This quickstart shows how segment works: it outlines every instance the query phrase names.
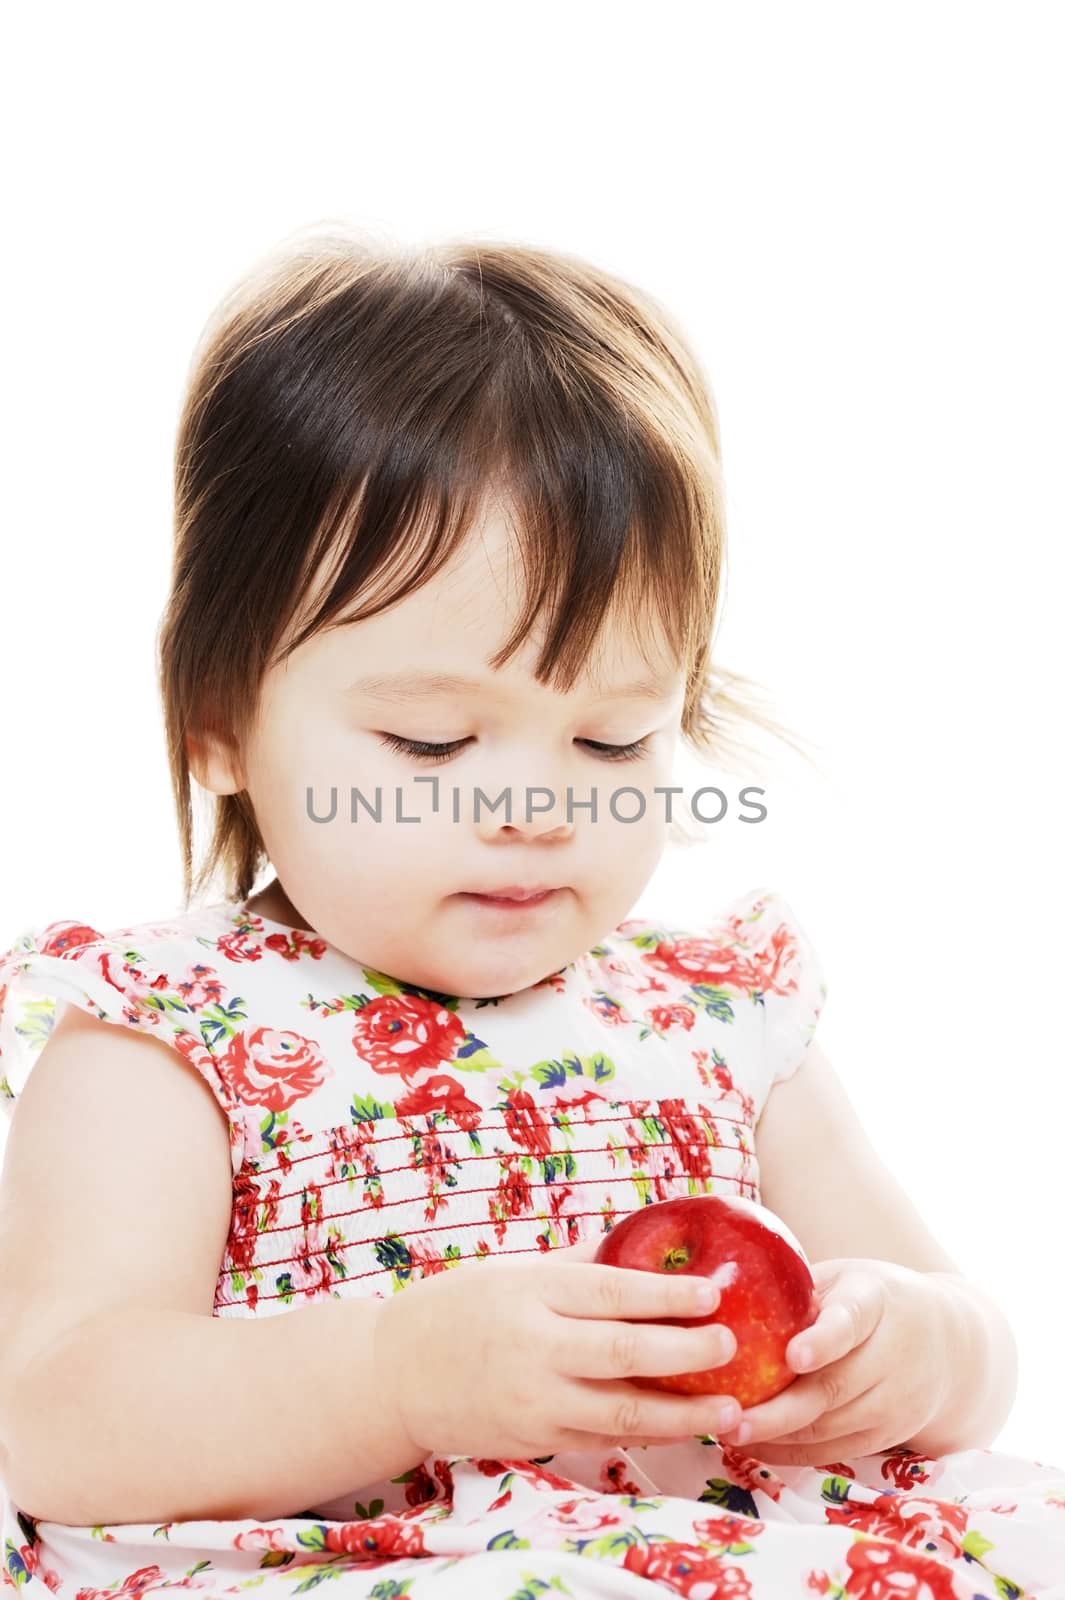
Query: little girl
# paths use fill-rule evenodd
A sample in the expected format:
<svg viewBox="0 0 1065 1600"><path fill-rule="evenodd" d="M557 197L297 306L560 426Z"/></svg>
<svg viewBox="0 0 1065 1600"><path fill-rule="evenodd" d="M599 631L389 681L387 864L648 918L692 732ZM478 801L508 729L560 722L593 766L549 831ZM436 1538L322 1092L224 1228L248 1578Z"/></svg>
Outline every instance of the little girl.
<svg viewBox="0 0 1065 1600"><path fill-rule="evenodd" d="M725 545L716 409L698 363L663 307L631 285L573 257L498 243L381 251L337 230L274 251L225 298L196 353L177 442L174 580L159 636L161 685L184 862L183 911L104 932L73 919L20 935L0 961L0 1090L13 1117L2 1176L0 1434L5 1583L64 1596L302 1594L326 1577L345 1600L539 1596L976 1597L1065 1594L1065 1471L990 1450L1013 1401L1017 1352L994 1298L962 1277L873 1152L814 1034L826 983L805 931L778 892L758 887L684 929L630 914L669 838L677 741L716 756L748 708L741 683L710 661ZM596 1244L620 1217L650 1202L706 1192L755 1199L778 1213L813 1261L821 1314L786 1350L794 1381L742 1418L728 1395L665 1394L632 1379L728 1365L742 1332L711 1319L700 1281L594 1263ZM191 779L214 798L213 837L195 872Z"/></svg>

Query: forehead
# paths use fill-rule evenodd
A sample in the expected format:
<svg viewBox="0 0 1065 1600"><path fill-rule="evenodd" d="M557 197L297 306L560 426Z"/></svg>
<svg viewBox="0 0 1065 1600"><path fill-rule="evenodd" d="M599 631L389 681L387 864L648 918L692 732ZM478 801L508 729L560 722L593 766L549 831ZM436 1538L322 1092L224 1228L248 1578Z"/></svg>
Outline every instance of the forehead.
<svg viewBox="0 0 1065 1600"><path fill-rule="evenodd" d="M488 664L509 637L521 611L526 587L520 547L506 502L491 500L469 534L444 567L422 586L374 617L334 627L311 638L297 653L335 682L338 671L346 673L345 683L364 676L384 679L398 672L447 674L506 687L526 686L551 694L551 686L536 684L532 673L543 643L543 617L502 667L495 669ZM602 693L618 691L667 694L680 684L684 675L650 606L637 620L618 612L605 618L574 693Z"/></svg>

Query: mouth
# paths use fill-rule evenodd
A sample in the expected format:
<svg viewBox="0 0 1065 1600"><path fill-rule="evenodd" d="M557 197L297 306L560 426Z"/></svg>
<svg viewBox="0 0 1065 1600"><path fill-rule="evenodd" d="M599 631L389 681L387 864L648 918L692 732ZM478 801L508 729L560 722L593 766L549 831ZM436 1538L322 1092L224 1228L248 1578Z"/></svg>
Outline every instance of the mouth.
<svg viewBox="0 0 1065 1600"><path fill-rule="evenodd" d="M462 892L462 898L493 908L518 911L546 904L562 892L559 888L507 886L504 890L485 892Z"/></svg>

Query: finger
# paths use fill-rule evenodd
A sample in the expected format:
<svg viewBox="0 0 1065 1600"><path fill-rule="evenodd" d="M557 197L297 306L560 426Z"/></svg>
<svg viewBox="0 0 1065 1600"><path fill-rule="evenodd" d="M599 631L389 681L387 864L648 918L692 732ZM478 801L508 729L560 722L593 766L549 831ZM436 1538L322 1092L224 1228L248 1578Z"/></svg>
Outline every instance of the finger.
<svg viewBox="0 0 1065 1600"><path fill-rule="evenodd" d="M736 1355L737 1342L733 1331L722 1323L712 1322L692 1327L669 1326L653 1323L568 1320L554 1325L559 1331L553 1365L563 1374L584 1379L650 1377L697 1372L725 1365Z"/></svg>
<svg viewBox="0 0 1065 1600"><path fill-rule="evenodd" d="M709 1433L715 1436L724 1429L729 1404L738 1411L738 1404L732 1396L679 1396L636 1388L624 1382L572 1381L566 1387L566 1425L611 1441L649 1439L675 1441Z"/></svg>
<svg viewBox="0 0 1065 1600"><path fill-rule="evenodd" d="M759 1449L762 1443L777 1445L804 1444L820 1444L827 1440L853 1435L863 1430L890 1426L893 1404L881 1377L848 1402L833 1409L823 1411L804 1425L788 1432L764 1428L759 1439Z"/></svg>
<svg viewBox="0 0 1065 1600"><path fill-rule="evenodd" d="M719 1305L720 1291L704 1278L691 1274L673 1274L588 1262L576 1261L568 1264L565 1272L547 1272L542 1302L560 1314L573 1317L641 1318L690 1317L707 1316Z"/></svg>
<svg viewBox="0 0 1065 1600"><path fill-rule="evenodd" d="M874 1455L885 1450L895 1450L900 1446L888 1444L885 1436L891 1430L882 1430L878 1433L866 1430L813 1444L789 1444L770 1442L764 1446L738 1447L745 1454L771 1465L792 1466L812 1466L822 1470L829 1470L842 1463L852 1466L859 1457Z"/></svg>
<svg viewBox="0 0 1065 1600"><path fill-rule="evenodd" d="M809 1424L825 1410L824 1402L815 1380L795 1381L781 1394L764 1403L744 1410L738 1426L728 1430L729 1436L724 1442L753 1448L760 1439L778 1439Z"/></svg>
<svg viewBox="0 0 1065 1600"><path fill-rule="evenodd" d="M792 1433L808 1428L823 1416L835 1414L864 1395L884 1379L884 1358L875 1341L869 1341L843 1359L791 1384L769 1400L744 1412L741 1425L750 1430L743 1439L736 1438L736 1444L752 1446L761 1440L779 1440Z"/></svg>
<svg viewBox="0 0 1065 1600"><path fill-rule="evenodd" d="M793 1371L807 1373L841 1359L866 1341L874 1331L883 1316L886 1302L885 1281L861 1269L845 1270L824 1296L821 1311L815 1322L792 1339L785 1351L785 1359Z"/></svg>

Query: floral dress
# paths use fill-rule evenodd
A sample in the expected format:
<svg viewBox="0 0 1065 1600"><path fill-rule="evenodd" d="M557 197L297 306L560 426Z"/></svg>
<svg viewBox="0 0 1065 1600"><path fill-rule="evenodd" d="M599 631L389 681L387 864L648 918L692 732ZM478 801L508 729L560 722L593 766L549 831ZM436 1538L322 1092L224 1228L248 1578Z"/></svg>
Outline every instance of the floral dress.
<svg viewBox="0 0 1065 1600"><path fill-rule="evenodd" d="M490 1256L546 1251L604 1232L629 1211L657 1200L707 1192L760 1199L754 1127L773 1085L795 1072L811 1039L827 991L816 953L787 903L771 888L743 894L694 931L631 917L583 956L528 989L493 999L461 999L421 990L358 963L312 932L270 922L232 901L105 934L74 920L22 935L0 960L0 1101L9 1112L62 1007L71 1002L111 1024L156 1033L200 1071L228 1118L232 1170L232 1220L213 1302L216 1317L279 1316L325 1297L388 1296L421 1277ZM301 1595L327 1579L338 1600L530 1600L549 1593L578 1600L675 1594L698 1600L787 1600L817 1594L836 1600L961 1600L1065 1596L1065 1470L979 1448L935 1459L902 1449L812 1467L772 1466L707 1434L664 1445L571 1451L536 1460L430 1455L414 1469L287 1518L79 1526L33 1519L0 1493L3 1585L83 1600L187 1590L209 1597ZM278 1404L279 1449L291 1420Z"/></svg>

